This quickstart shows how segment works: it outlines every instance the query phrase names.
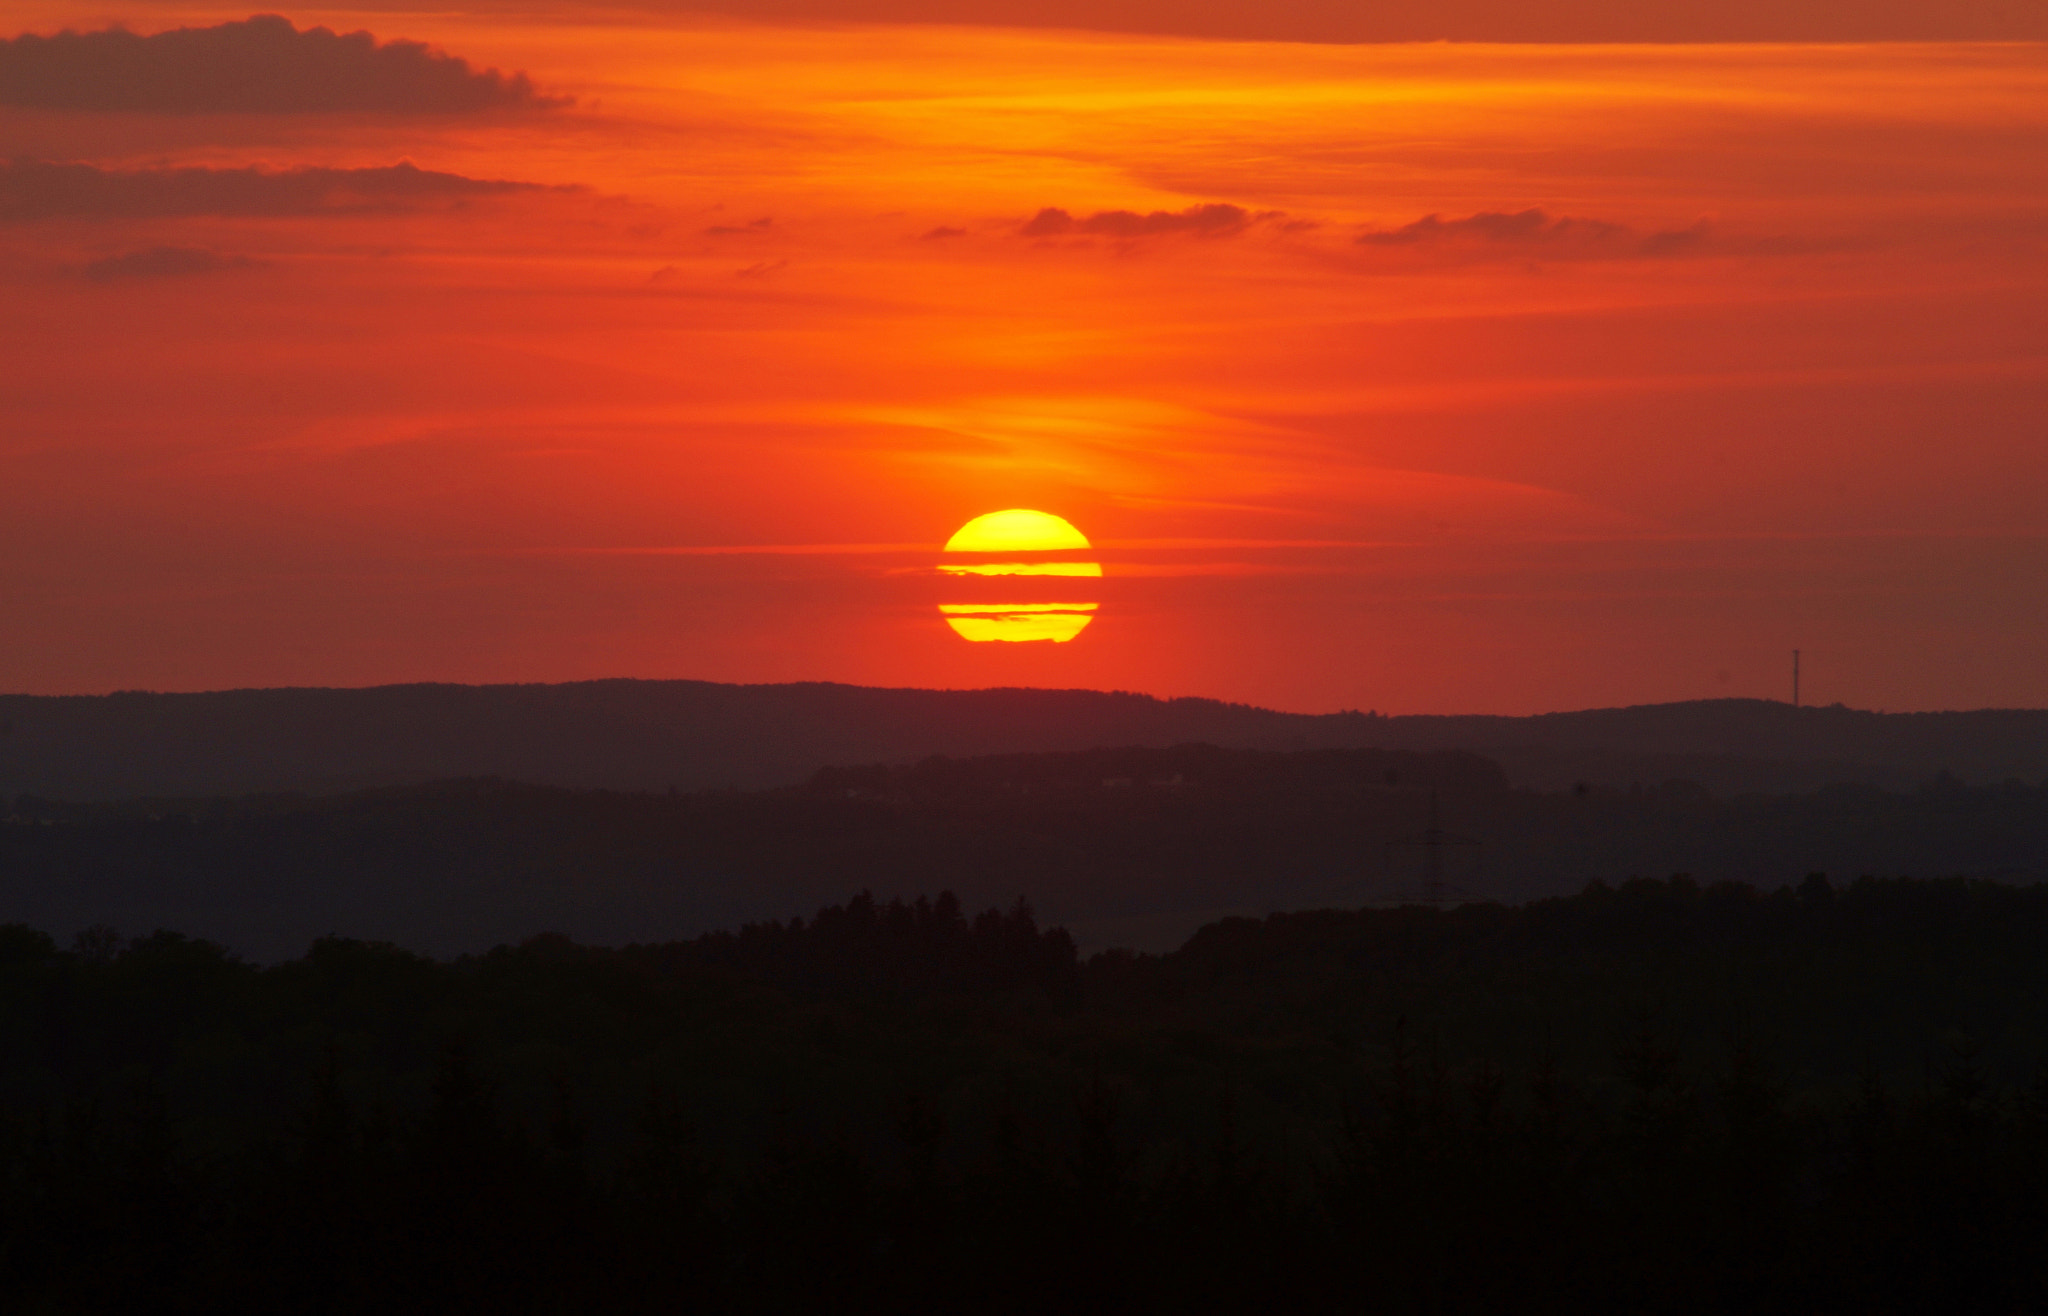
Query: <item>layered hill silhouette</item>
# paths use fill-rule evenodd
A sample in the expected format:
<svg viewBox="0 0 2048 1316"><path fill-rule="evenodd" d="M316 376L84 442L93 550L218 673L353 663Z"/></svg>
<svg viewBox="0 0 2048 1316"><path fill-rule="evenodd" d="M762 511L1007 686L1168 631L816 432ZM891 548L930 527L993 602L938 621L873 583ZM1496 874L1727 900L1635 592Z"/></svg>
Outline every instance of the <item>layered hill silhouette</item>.
<svg viewBox="0 0 2048 1316"><path fill-rule="evenodd" d="M16 795L0 825L0 922L20 921L67 938L102 924L128 933L174 927L269 961L299 953L315 938L332 933L452 956L553 931L592 945L673 939L799 913L865 889L884 901L951 889L971 907L1009 907L1021 897L1089 948L1170 949L1200 925L1228 915L1404 903L1422 899L1516 903L1639 878L1686 874L1699 885L1735 880L1768 892L1825 872L1837 877L1973 877L2028 884L2048 875L2048 785L1967 786L1948 778L1905 793L1853 785L1797 794L1718 797L1694 784L1538 792L1513 789L1497 764L1471 752L1341 749L1282 752L1190 745L954 759L822 769L802 786L755 791L623 792L471 780L320 796L284 795L67 803ZM1460 842L1435 847L1443 891L1428 882L1432 827Z"/></svg>
<svg viewBox="0 0 2048 1316"><path fill-rule="evenodd" d="M800 782L825 765L1193 743L1252 749L1364 748L1474 751L1500 762L1514 785L1539 791L1687 779L1719 794L1799 792L1842 782L1905 790L1944 772L1977 784L2048 775L2048 710L1887 714L1836 707L1800 708L1759 700L1717 700L1517 717L1289 713L1204 699L1081 690L998 689L959 691L872 688L822 683L746 685L624 679L547 685L403 685L356 689L264 689L185 694L124 692L101 696L0 696L0 793L78 800L287 792L328 793L458 778L499 777L550 786L636 790L779 787Z"/></svg>

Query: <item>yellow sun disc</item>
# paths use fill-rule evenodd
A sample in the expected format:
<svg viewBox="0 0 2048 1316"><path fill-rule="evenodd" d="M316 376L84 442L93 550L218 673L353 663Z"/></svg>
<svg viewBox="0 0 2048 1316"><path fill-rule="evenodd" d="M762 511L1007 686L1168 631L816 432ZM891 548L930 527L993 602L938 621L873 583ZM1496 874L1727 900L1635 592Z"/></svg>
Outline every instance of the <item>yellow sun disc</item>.
<svg viewBox="0 0 2048 1316"><path fill-rule="evenodd" d="M1027 602L1026 582L1035 578L1043 583L1029 586L1032 593L1051 584L1050 577L1076 581L1103 576L1099 562L1046 560L1046 555L1088 550L1093 546L1079 530L1060 516L1028 509L1008 509L975 517L950 538L944 550L947 555L1005 555L999 560L941 561L938 569L941 576L975 578L977 592L1010 593L1013 598L1000 602L940 603L940 612L952 630L970 642L1067 642L1088 626L1099 605L1094 602ZM1016 582L1006 590L1000 587L1005 580Z"/></svg>
<svg viewBox="0 0 2048 1316"><path fill-rule="evenodd" d="M1092 546L1083 534L1065 519L1055 515L1028 509L1007 509L978 516L958 530L945 545L946 552L1041 551L1087 549Z"/></svg>

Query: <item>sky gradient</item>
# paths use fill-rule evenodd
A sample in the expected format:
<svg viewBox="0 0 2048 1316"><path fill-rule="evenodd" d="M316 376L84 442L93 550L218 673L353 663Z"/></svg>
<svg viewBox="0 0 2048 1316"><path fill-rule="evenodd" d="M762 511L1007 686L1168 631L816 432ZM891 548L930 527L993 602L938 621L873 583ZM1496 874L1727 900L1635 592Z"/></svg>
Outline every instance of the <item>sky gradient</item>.
<svg viewBox="0 0 2048 1316"><path fill-rule="evenodd" d="M1788 691L1791 649L1804 650L1807 699L1897 710L2048 703L2048 47L2023 41L1871 43L1807 5L1820 44L1531 44L1613 30L1493 31L1523 44L1357 44L1197 39L1240 10L1202 9L1181 34L815 22L532 6L469 16L371 12L7 6L4 34L165 30L0 46L0 688L37 693L618 676L1121 688L1315 710L1515 712ZM1066 644L968 644L945 623L939 549L972 516L1039 507L1079 526L1103 565L1093 622ZM1986 10L1874 6L1876 15L1992 14L1962 36L2041 37ZM936 16L1023 21L988 6Z"/></svg>

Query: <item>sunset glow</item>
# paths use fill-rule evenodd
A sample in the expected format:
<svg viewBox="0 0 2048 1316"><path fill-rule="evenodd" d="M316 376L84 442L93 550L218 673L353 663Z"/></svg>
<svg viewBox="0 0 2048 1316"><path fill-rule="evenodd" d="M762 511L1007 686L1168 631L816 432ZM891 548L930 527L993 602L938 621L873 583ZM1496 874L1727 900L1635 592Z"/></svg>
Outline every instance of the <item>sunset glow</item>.
<svg viewBox="0 0 2048 1316"><path fill-rule="evenodd" d="M1683 1311L2045 1312L2048 837L2048 0L491 0L254 12L200 0L0 0L0 1131L0 1271L4 1310L667 1311Z"/></svg>
<svg viewBox="0 0 2048 1316"><path fill-rule="evenodd" d="M1146 33L560 12L301 11L208 37L249 14L151 3L115 9L15 5L13 33L191 28L212 72L198 92L94 72L97 46L0 61L0 333L3 688L42 691L642 676L943 686L1054 685L1215 696L1292 708L1512 712L1783 691L1789 650L1805 650L1812 697L1890 709L2040 703L2048 640L2036 621L2048 572L2048 48L2023 41L1770 44L1329 44L1150 28ZM974 631L1096 625L1081 645L960 644L933 605L977 605L1032 580L1090 578L1091 612L988 614ZM303 36L317 25L445 52L375 56ZM376 77L270 76L294 60L376 59ZM244 50L283 52L239 81L219 73Z"/></svg>

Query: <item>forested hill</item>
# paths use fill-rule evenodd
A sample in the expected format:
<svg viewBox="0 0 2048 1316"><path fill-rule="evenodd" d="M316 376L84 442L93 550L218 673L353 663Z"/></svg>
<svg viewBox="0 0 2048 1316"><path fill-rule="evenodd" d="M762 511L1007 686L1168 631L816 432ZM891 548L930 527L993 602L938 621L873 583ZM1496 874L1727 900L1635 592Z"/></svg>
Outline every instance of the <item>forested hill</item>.
<svg viewBox="0 0 2048 1316"><path fill-rule="evenodd" d="M1456 897L1513 903L1579 891L1589 881L1682 873L1774 889L1810 874L1981 877L2028 883L2048 876L2048 786L1938 784L1900 794L1853 786L1777 796L1721 797L1682 783L1641 790L1514 791L1493 762L1461 751L1321 750L1287 753L1183 745L821 769L806 786L767 791L609 792L476 780L333 795L69 803L17 795L0 815L0 921L21 920L66 937L100 923L125 931L173 927L266 960L292 955L329 932L450 955L553 930L595 944L678 937L793 914L865 887L884 899L950 888L976 907L1028 900L1091 945L1164 949L1217 916L1416 899L1432 820L1451 835L1438 858Z"/></svg>
<svg viewBox="0 0 2048 1316"><path fill-rule="evenodd" d="M678 941L600 949L549 935L451 962L330 936L288 962L262 968L170 931L128 941L95 931L65 950L40 930L0 924L0 1309L24 1312L662 1312L757 1316L829 1311L1394 1313L2012 1313L2048 1311L2048 1044L2048 889L1962 881L1813 880L1788 891L1645 880L1530 905L1314 912L1212 923L1174 954L1084 956L1025 907L854 898L816 913Z"/></svg>
<svg viewBox="0 0 2048 1316"><path fill-rule="evenodd" d="M1804 791L1844 781L1907 789L1946 771L1977 785L2048 774L2048 710L1889 714L1748 700L1719 700L1519 717L1287 713L1211 700L1078 690L1003 689L960 691L870 688L819 683L745 686L682 681L613 680L550 685L410 685L355 689L283 689L184 694L125 692L102 696L0 696L0 792L76 800L290 791L319 793L485 775L563 787L651 790L794 785L825 765L1201 742L1254 749L1365 748L1475 751L1502 763L1515 785L1545 790L1688 779L1719 793Z"/></svg>

